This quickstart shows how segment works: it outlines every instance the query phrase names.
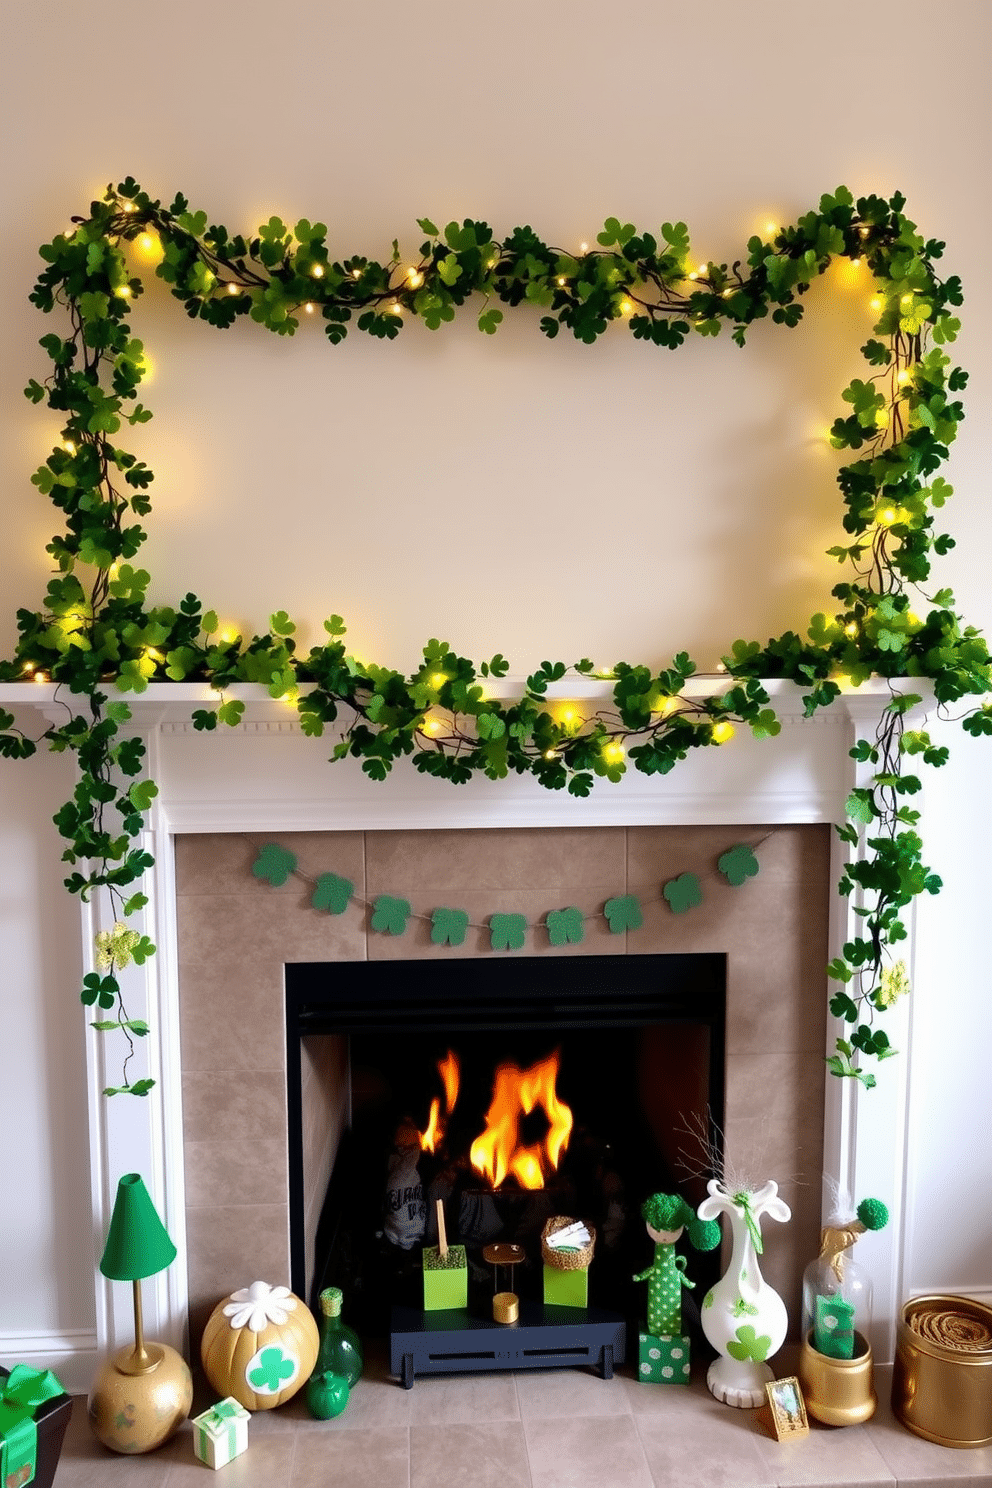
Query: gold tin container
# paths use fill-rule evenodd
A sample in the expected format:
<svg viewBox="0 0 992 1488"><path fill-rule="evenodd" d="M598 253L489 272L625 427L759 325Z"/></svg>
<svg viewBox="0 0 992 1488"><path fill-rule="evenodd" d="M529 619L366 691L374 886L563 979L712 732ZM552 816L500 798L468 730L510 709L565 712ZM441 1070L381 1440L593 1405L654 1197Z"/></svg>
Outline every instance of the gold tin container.
<svg viewBox="0 0 992 1488"><path fill-rule="evenodd" d="M814 1348L811 1342L811 1333L803 1340L798 1369L798 1373L808 1414L826 1425L847 1426L859 1424L871 1418L877 1408L877 1397L874 1390L872 1351L866 1339L856 1331L855 1338L856 1355L850 1360L828 1357Z"/></svg>
<svg viewBox="0 0 992 1488"><path fill-rule="evenodd" d="M494 1295L492 1308L494 1321L503 1324L517 1323L519 1316L519 1298L514 1292L499 1292Z"/></svg>
<svg viewBox="0 0 992 1488"><path fill-rule="evenodd" d="M992 1444L992 1308L963 1297L932 1295L911 1299L904 1307L897 1334L897 1345L892 1384L892 1406L895 1415L907 1429L932 1442L952 1448L980 1447Z"/></svg>

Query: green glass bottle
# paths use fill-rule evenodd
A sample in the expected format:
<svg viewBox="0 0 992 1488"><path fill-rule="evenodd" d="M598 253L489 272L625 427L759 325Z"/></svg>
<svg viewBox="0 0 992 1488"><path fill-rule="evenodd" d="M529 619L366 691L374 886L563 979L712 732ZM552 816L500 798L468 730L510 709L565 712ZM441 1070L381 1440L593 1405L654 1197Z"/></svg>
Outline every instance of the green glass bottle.
<svg viewBox="0 0 992 1488"><path fill-rule="evenodd" d="M346 1378L350 1389L354 1387L363 1370L363 1351L358 1335L341 1320L342 1292L338 1287L323 1289L319 1296L320 1314L320 1341L317 1361L313 1372L315 1376L327 1373Z"/></svg>

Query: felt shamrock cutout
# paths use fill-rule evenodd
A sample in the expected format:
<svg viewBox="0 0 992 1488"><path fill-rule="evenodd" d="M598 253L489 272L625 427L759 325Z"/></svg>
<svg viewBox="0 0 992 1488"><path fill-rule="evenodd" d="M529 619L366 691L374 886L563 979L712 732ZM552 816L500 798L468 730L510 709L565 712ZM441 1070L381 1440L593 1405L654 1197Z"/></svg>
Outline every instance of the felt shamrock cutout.
<svg viewBox="0 0 992 1488"><path fill-rule="evenodd" d="M489 919L491 942L491 950L514 950L523 948L527 926L526 918L521 914L492 914Z"/></svg>
<svg viewBox="0 0 992 1488"><path fill-rule="evenodd" d="M138 932L130 929L122 922L116 922L112 930L97 932L95 936L96 953L95 964L99 970L109 970L114 964L120 970L129 964L135 949L140 943L141 937Z"/></svg>
<svg viewBox="0 0 992 1488"><path fill-rule="evenodd" d="M290 1380L296 1371L297 1366L294 1360L284 1355L281 1347L273 1346L261 1350L258 1367L249 1373L248 1381L258 1393L278 1394L284 1380Z"/></svg>
<svg viewBox="0 0 992 1488"><path fill-rule="evenodd" d="M463 945L469 924L469 914L463 910L440 907L433 910L432 921L431 940L433 944L458 946Z"/></svg>
<svg viewBox="0 0 992 1488"><path fill-rule="evenodd" d="M727 1351L732 1358L739 1361L752 1360L760 1363L766 1359L771 1343L771 1337L766 1335L757 1336L753 1325L747 1324L738 1328L735 1335L736 1341L727 1342Z"/></svg>
<svg viewBox="0 0 992 1488"><path fill-rule="evenodd" d="M718 860L718 868L732 886L737 887L742 885L748 877L756 876L759 870L759 866L752 848L748 845L740 844L723 853Z"/></svg>
<svg viewBox="0 0 992 1488"><path fill-rule="evenodd" d="M635 930L641 928L643 921L640 902L634 895L625 895L612 898L605 902L603 913L608 921L612 933L621 934L628 930Z"/></svg>
<svg viewBox="0 0 992 1488"><path fill-rule="evenodd" d="M334 873L325 873L318 877L311 900L312 907L333 914L341 914L346 910L354 890L353 882Z"/></svg>
<svg viewBox="0 0 992 1488"><path fill-rule="evenodd" d="M262 848L257 859L252 866L252 874L260 880L266 880L274 887L281 887L296 869L297 861L295 855L277 844L269 843Z"/></svg>
<svg viewBox="0 0 992 1488"><path fill-rule="evenodd" d="M563 910L549 912L546 917L546 927L550 943L554 946L561 946L568 943L579 944L584 938L584 923L581 911L575 905Z"/></svg>
<svg viewBox="0 0 992 1488"><path fill-rule="evenodd" d="M680 914L686 912L702 903L702 892L698 877L691 873L685 873L663 885L663 894L673 913Z"/></svg>
<svg viewBox="0 0 992 1488"><path fill-rule="evenodd" d="M400 936L405 932L407 919L411 913L411 906L407 900L386 895L380 895L374 900L371 927L374 931Z"/></svg>

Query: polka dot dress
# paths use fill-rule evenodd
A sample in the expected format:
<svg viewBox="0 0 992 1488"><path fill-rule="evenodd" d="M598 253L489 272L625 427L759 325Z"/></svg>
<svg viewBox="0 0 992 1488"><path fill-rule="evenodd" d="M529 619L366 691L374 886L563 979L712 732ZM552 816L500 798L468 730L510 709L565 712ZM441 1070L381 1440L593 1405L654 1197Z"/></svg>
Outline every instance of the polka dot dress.
<svg viewBox="0 0 992 1488"><path fill-rule="evenodd" d="M673 1244L658 1244L655 1249L655 1259L648 1278L647 1319L648 1331L655 1336L677 1334L681 1332L681 1291L685 1283L682 1271L685 1265L684 1258L677 1257Z"/></svg>

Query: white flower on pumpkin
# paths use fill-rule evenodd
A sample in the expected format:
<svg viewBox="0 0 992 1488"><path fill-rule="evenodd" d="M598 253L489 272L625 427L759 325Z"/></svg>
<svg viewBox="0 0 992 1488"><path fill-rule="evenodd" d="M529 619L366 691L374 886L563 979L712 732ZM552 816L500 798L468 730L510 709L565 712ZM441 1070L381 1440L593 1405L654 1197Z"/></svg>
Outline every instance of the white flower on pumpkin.
<svg viewBox="0 0 992 1488"><path fill-rule="evenodd" d="M239 1289L231 1294L229 1302L223 1307L223 1314L230 1318L230 1327L235 1330L246 1327L256 1333L260 1332L270 1323L282 1326L287 1322L289 1313L296 1309L297 1300L286 1286L273 1287L262 1281L255 1281L247 1288Z"/></svg>

